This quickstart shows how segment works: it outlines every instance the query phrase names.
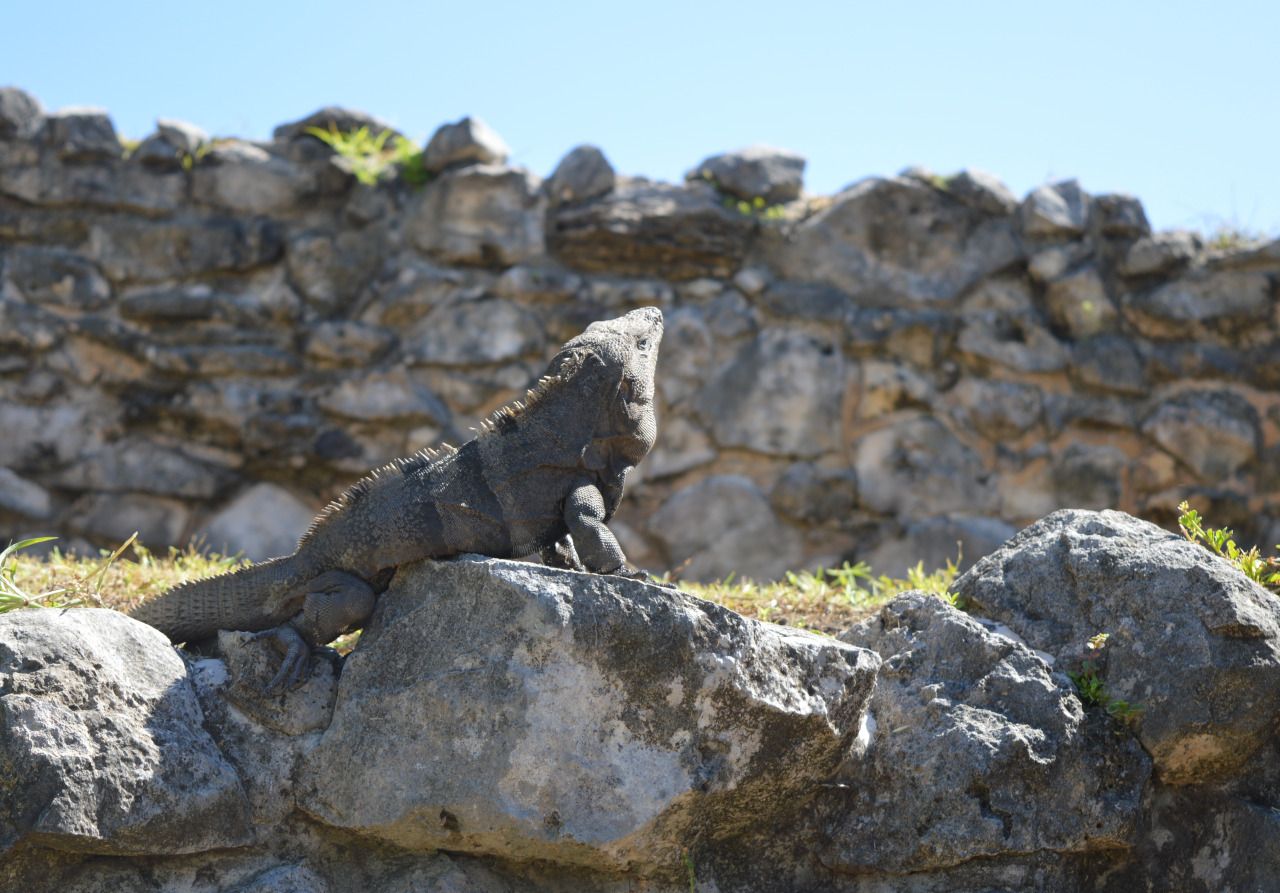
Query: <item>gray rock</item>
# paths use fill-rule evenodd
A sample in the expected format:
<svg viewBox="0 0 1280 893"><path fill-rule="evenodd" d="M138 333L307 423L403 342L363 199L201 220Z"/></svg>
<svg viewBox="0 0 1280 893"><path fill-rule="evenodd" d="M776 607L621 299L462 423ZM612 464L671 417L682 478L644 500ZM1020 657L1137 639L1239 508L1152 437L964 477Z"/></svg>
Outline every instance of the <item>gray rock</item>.
<svg viewBox="0 0 1280 893"><path fill-rule="evenodd" d="M1041 422L1043 411L1043 401L1040 389L1031 384L987 379L965 378L950 392L957 405L956 418L993 442L1002 442L1019 437Z"/></svg>
<svg viewBox="0 0 1280 893"><path fill-rule="evenodd" d="M684 416L677 415L672 417L664 417L661 424L661 434L653 449L633 474L638 474L642 480L655 480L680 474L708 463L716 458L717 453L705 431ZM629 487L635 478L629 477Z"/></svg>
<svg viewBox="0 0 1280 893"><path fill-rule="evenodd" d="M806 462L797 462L789 466L777 480L770 492L770 504L781 515L808 524L838 523L848 518L858 507L857 476L851 468L827 468Z"/></svg>
<svg viewBox="0 0 1280 893"><path fill-rule="evenodd" d="M0 141L32 139L38 133L43 124L44 114L40 103L35 97L16 87L0 87Z"/></svg>
<svg viewBox="0 0 1280 893"><path fill-rule="evenodd" d="M48 520L52 514L53 501L50 493L42 486L19 475L10 469L0 465L0 508L12 512L37 520Z"/></svg>
<svg viewBox="0 0 1280 893"><path fill-rule="evenodd" d="M348 310L381 268L386 239L383 232L371 228L357 231L346 230L339 232L305 230L291 237L288 243L285 260L290 281L307 302L325 315Z"/></svg>
<svg viewBox="0 0 1280 893"><path fill-rule="evenodd" d="M60 158L71 161L86 161L120 158L124 151L109 115L103 109L74 107L60 110L45 116L42 133L44 142L55 150Z"/></svg>
<svg viewBox="0 0 1280 893"><path fill-rule="evenodd" d="M22 778L22 786L8 785L0 799L0 847L7 851L20 841L74 852L116 854L175 854L242 845L251 838L244 792L234 769L222 756L202 725L202 716L183 663L162 634L117 612L99 609L55 610L33 609L0 614L0 755L9 778Z"/></svg>
<svg viewBox="0 0 1280 893"><path fill-rule="evenodd" d="M1269 241L1248 245L1237 249L1215 254L1206 260L1206 265L1213 269L1272 272L1280 271L1280 238Z"/></svg>
<svg viewBox="0 0 1280 893"><path fill-rule="evenodd" d="M1033 315L985 311L964 317L956 343L957 351L977 361L1004 367L1023 373L1054 372L1063 370L1067 366L1068 354L1066 348Z"/></svg>
<svg viewBox="0 0 1280 893"><path fill-rule="evenodd" d="M1031 278L1043 284L1063 276L1072 268L1082 266L1093 254L1093 245L1076 241L1063 244L1052 244L1041 247L1029 258L1027 271Z"/></svg>
<svg viewBox="0 0 1280 893"><path fill-rule="evenodd" d="M175 278L201 276L219 272L242 272L274 262L283 254L284 245L279 229L271 222L259 219L240 220L232 216L158 221L125 220L97 223L90 229L89 252L113 282L156 282Z"/></svg>
<svg viewBox="0 0 1280 893"><path fill-rule="evenodd" d="M755 218L724 208L711 187L695 184L688 188L624 178L611 193L591 203L557 208L548 218L548 248L562 263L579 270L620 275L659 276L674 282L706 277L727 278L734 276L745 257L757 225Z"/></svg>
<svg viewBox="0 0 1280 893"><path fill-rule="evenodd" d="M1098 227L1103 236L1124 239L1132 239L1148 236L1152 231L1141 201L1135 196L1118 193L1096 195L1092 202L1096 217Z"/></svg>
<svg viewBox="0 0 1280 893"><path fill-rule="evenodd" d="M747 201L761 198L769 205L792 201L800 197L803 186L803 175L806 164L805 158L797 153L765 146L753 146L746 149L710 156L685 175L687 180L704 180L714 185L717 190Z"/></svg>
<svg viewBox="0 0 1280 893"><path fill-rule="evenodd" d="M326 394L317 401L319 406L328 412L346 418L370 422L427 423L441 426L447 423L450 417L449 408L418 378L402 366L383 372L369 372L359 377L348 377L341 380Z"/></svg>
<svg viewBox="0 0 1280 893"><path fill-rule="evenodd" d="M866 179L834 197L830 206L797 225L793 238L770 247L771 261L782 276L796 280L822 282L884 307L904 302L947 304L985 277L1015 264L1022 254L1010 221L977 211L947 193L913 179Z"/></svg>
<svg viewBox="0 0 1280 893"><path fill-rule="evenodd" d="M450 167L473 164L492 165L504 165L512 151L498 134L479 118L468 116L454 123L442 125L431 137L424 152L424 165L430 173L439 173Z"/></svg>
<svg viewBox="0 0 1280 893"><path fill-rule="evenodd" d="M432 365L461 366L506 362L535 353L544 346L541 323L530 311L513 303L497 299L452 301L434 309L404 335L406 357L413 362Z"/></svg>
<svg viewBox="0 0 1280 893"><path fill-rule="evenodd" d="M1191 261L1202 250L1202 243L1198 234L1186 231L1168 231L1154 234L1137 240L1130 246L1117 266L1117 272L1125 276L1160 275L1179 269Z"/></svg>
<svg viewBox="0 0 1280 893"><path fill-rule="evenodd" d="M15 247L0 257L0 289L7 283L17 290L28 302L39 304L53 304L84 310L96 310L111 299L111 287L98 268L90 261L70 251L61 248L23 245Z"/></svg>
<svg viewBox="0 0 1280 893"><path fill-rule="evenodd" d="M405 224L407 236L419 250L445 263L506 267L533 259L543 253L543 219L537 178L527 171L486 164L478 164L442 174L426 186L408 210Z"/></svg>
<svg viewBox="0 0 1280 893"><path fill-rule="evenodd" d="M543 184L552 206L586 201L605 195L613 190L616 180L614 169L600 149L590 145L580 145L571 150L559 163L549 179Z"/></svg>
<svg viewBox="0 0 1280 893"><path fill-rule="evenodd" d="M1143 360L1130 340L1120 335L1100 335L1079 341L1072 346L1070 374L1073 380L1086 388L1132 396L1146 396L1151 389L1145 373Z"/></svg>
<svg viewBox="0 0 1280 893"><path fill-rule="evenodd" d="M561 304L572 303L581 291L584 282L580 276L554 267L544 267L519 265L502 272L494 286L494 291L500 297L523 302L541 302Z"/></svg>
<svg viewBox="0 0 1280 893"><path fill-rule="evenodd" d="M117 429L121 422L122 407L100 394L83 391L71 397L46 406L32 406L9 400L0 400L0 430L5 433L0 439L0 465L20 472L28 468L48 468L51 464L63 465L75 461L83 454L97 450L103 443L107 432Z"/></svg>
<svg viewBox="0 0 1280 893"><path fill-rule="evenodd" d="M914 408L928 408L931 404L936 390L930 380L910 366L899 363L866 360L861 363L861 392L859 397L857 414L860 419L871 419L878 418L901 409Z"/></svg>
<svg viewBox="0 0 1280 893"><path fill-rule="evenodd" d="M384 131L389 131L393 137L400 134L385 121L362 111L336 106L326 106L298 120L277 126L273 132L273 139L279 142L286 142L302 139L316 141L315 137L307 133L309 128L332 129L340 133L350 133L366 126L372 135L376 135Z"/></svg>
<svg viewBox="0 0 1280 893"><path fill-rule="evenodd" d="M1128 456L1119 448L1111 446L1095 446L1082 443L1073 443L1053 458L1052 477L1056 495L1056 504L1062 507L1095 510L1116 508L1119 503L1124 472L1129 463Z"/></svg>
<svg viewBox="0 0 1280 893"><path fill-rule="evenodd" d="M733 573L735 579L772 580L799 566L801 555L801 540L794 529L779 522L765 496L755 484L744 476L715 474L679 491L650 516L647 530L662 544L672 567L678 568L680 578L697 581L723 580Z"/></svg>
<svg viewBox="0 0 1280 893"><path fill-rule="evenodd" d="M193 172L191 191L194 200L222 209L243 214L263 215L290 211L317 189L316 177L309 171L289 160L269 153L258 146L243 141L232 141L219 144L207 153Z"/></svg>
<svg viewBox="0 0 1280 893"><path fill-rule="evenodd" d="M292 353L270 345L246 344L174 346L147 345L141 352L142 358L157 370L171 374L192 377L235 375L285 375L299 371L299 361Z"/></svg>
<svg viewBox="0 0 1280 893"><path fill-rule="evenodd" d="M1269 323L1275 303L1270 278L1264 274L1244 272L1194 273L1149 291L1132 293L1125 297L1123 306L1126 317L1139 333L1149 338L1205 338L1217 334L1236 336Z"/></svg>
<svg viewBox="0 0 1280 893"><path fill-rule="evenodd" d="M1015 196L1001 180L994 175L984 171L975 169L965 169L946 180L946 189L967 205L985 213L1000 216L1007 216L1014 212L1018 204Z"/></svg>
<svg viewBox="0 0 1280 893"><path fill-rule="evenodd" d="M307 358L313 361L342 366L369 366L381 359L397 342L396 336L387 328L350 320L330 320L312 326L307 333L305 351Z"/></svg>
<svg viewBox="0 0 1280 893"><path fill-rule="evenodd" d="M91 163L64 163L52 153L43 153L31 163L8 166L0 165L0 193L41 208L70 208L115 211L130 211L150 216L173 214L185 201L187 191L186 178L180 173L162 174L119 159L95 156ZM72 241L79 242L84 237L77 235ZM78 221L78 227L85 227L85 221Z"/></svg>
<svg viewBox="0 0 1280 893"><path fill-rule="evenodd" d="M1060 331L1072 339L1086 338L1116 329L1118 321L1118 312L1097 269L1090 266L1066 274L1049 282L1045 290L1045 305L1050 322Z"/></svg>
<svg viewBox="0 0 1280 893"><path fill-rule="evenodd" d="M202 145L208 143L209 137L206 131L191 123L175 119L159 118L156 122L156 135L178 150L187 154L194 155Z"/></svg>
<svg viewBox="0 0 1280 893"><path fill-rule="evenodd" d="M75 501L64 514L64 523L71 529L102 544L119 545L136 533L140 543L155 549L185 544L184 534L190 525L191 512L186 504L175 499L128 493L102 493L86 495Z"/></svg>
<svg viewBox="0 0 1280 893"><path fill-rule="evenodd" d="M1150 762L1133 739L1119 741L1085 716L1071 684L1027 648L991 631L936 597L915 591L898 597L873 617L841 635L842 640L875 650L884 660L871 706L872 733L840 775L844 789L819 795L837 815L820 860L837 871L894 874L934 871L976 859L992 859L1041 850L1084 853L1131 844L1137 830Z"/></svg>
<svg viewBox="0 0 1280 893"><path fill-rule="evenodd" d="M209 144L209 135L196 125L183 121L171 119L157 119L156 131L145 139L129 157L145 165L163 169L178 169L192 166L201 147Z"/></svg>
<svg viewBox="0 0 1280 893"><path fill-rule="evenodd" d="M1260 420L1256 410L1247 400L1233 392L1224 390L1184 392L1161 402L1142 423L1141 429L1143 433L1205 480L1216 481L1229 477L1257 456L1261 446Z"/></svg>
<svg viewBox="0 0 1280 893"><path fill-rule="evenodd" d="M1124 513L1062 510L1032 525L958 579L952 589L980 614L1008 625L1032 647L1055 655L1062 669L1076 669L1089 637L1109 633L1099 674L1109 697L1121 699L1141 710L1135 732L1154 762L1157 774L1169 784L1186 784L1229 777L1271 735L1280 700L1280 607L1272 596L1208 550Z"/></svg>
<svg viewBox="0 0 1280 893"><path fill-rule="evenodd" d="M854 467L858 478L863 505L877 512L911 518L958 512L964 513L985 512L993 507L993 495L979 456L932 417L905 413L902 418L861 438L854 446Z"/></svg>
<svg viewBox="0 0 1280 893"><path fill-rule="evenodd" d="M55 481L61 487L117 492L134 491L201 499L215 497L229 482L229 472L193 458L180 450L140 438L128 438L105 445L102 449L81 456L57 475Z"/></svg>
<svg viewBox="0 0 1280 893"><path fill-rule="evenodd" d="M300 775L300 806L324 822L409 849L485 853L499 858L608 869L683 880L682 857L699 829L727 842L764 822L787 822L799 797L827 778L857 735L878 662L870 653L823 637L748 621L720 607L660 587L503 561L473 558L403 567L345 667L335 717L316 748L304 757Z"/></svg>
<svg viewBox="0 0 1280 893"><path fill-rule="evenodd" d="M962 570L968 568L980 558L994 551L1015 534L1015 527L997 518L976 516L952 515L910 521L899 536L883 540L872 549L858 554L858 558L866 562L877 575L883 574L900 579L919 564L926 573L954 563Z"/></svg>
<svg viewBox="0 0 1280 893"><path fill-rule="evenodd" d="M1038 187L1024 199L1019 209L1021 228L1023 234L1034 239L1045 238L1073 238L1083 235L1088 223L1091 200L1076 180L1067 180L1055 184Z"/></svg>
<svg viewBox="0 0 1280 893"><path fill-rule="evenodd" d="M316 514L316 509L280 486L265 482L255 484L242 492L215 513L200 530L200 538L211 549L223 555L242 555L249 560L258 561L291 553Z"/></svg>
<svg viewBox="0 0 1280 893"><path fill-rule="evenodd" d="M715 373L697 399L697 409L720 446L740 447L774 455L814 456L836 448L840 439L839 423L845 388L845 361L838 347L825 338L796 331L769 330L746 343L734 358Z"/></svg>

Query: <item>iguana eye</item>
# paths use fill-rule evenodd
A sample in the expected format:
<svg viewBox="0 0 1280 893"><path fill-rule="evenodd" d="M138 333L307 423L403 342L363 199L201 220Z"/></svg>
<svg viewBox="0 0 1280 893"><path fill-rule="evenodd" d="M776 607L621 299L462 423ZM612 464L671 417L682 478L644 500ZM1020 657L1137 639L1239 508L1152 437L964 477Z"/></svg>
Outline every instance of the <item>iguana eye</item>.
<svg viewBox="0 0 1280 893"><path fill-rule="evenodd" d="M637 343L637 348L642 351L648 351L650 344L649 338L640 338Z"/></svg>

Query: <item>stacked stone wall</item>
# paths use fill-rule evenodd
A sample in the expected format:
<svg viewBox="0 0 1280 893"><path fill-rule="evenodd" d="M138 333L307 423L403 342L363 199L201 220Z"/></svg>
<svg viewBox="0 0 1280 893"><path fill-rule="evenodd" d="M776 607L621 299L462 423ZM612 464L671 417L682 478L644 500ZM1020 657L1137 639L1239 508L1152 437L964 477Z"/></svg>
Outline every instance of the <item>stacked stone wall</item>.
<svg viewBox="0 0 1280 893"><path fill-rule="evenodd" d="M660 443L633 480L615 526L636 563L693 577L775 577L786 569L863 558L885 572L991 550L1017 528L1059 507L1117 508L1167 524L1184 498L1249 542L1280 543L1280 243L1212 247L1190 232L1153 233L1136 198L1087 194L1073 181L1044 185L1018 201L999 181L975 171L944 178L921 170L863 180L830 197L802 193L803 158L760 149L706 159L682 185L617 176L599 149L576 148L547 179L509 164L502 139L474 119L443 127L424 149L419 177L391 167L376 183L306 129L383 127L364 114L331 108L280 128L271 142L211 139L189 125L165 121L140 145L124 148L107 114L89 109L47 113L25 92L0 90L0 539L54 532L75 547L114 545L135 531L152 548L198 540L258 558L289 550L315 509L370 467L437 441L463 441L490 411L522 393L557 347L592 320L653 304L668 317L659 373Z"/></svg>

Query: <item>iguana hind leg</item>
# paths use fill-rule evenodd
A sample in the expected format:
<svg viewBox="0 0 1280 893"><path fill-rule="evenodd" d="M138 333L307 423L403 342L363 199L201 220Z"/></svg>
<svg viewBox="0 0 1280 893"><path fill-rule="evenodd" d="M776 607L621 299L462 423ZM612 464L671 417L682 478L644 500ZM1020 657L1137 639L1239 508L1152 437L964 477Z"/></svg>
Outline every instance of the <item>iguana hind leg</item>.
<svg viewBox="0 0 1280 893"><path fill-rule="evenodd" d="M577 553L571 536L566 534L555 543L541 550L541 557L544 564L551 567L585 572L586 568Z"/></svg>
<svg viewBox="0 0 1280 893"><path fill-rule="evenodd" d="M362 625L372 613L376 600L375 591L371 585L355 575L340 571L331 571L318 576L308 585L301 611L285 624L257 633L254 638L273 640L284 654L280 669L266 687L268 694L294 688L305 679L312 650L323 646L348 629Z"/></svg>

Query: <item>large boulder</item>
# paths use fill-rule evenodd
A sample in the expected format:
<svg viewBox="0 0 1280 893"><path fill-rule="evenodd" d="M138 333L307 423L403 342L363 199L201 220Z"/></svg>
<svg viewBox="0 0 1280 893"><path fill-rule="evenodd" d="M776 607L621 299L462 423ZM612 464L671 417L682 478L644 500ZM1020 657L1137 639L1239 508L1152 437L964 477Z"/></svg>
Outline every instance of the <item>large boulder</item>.
<svg viewBox="0 0 1280 893"><path fill-rule="evenodd" d="M907 178L870 179L857 183L833 198L831 205L798 225L791 240L770 245L774 267L786 278L820 282L840 288L865 302L891 306L902 303L950 303L975 283L1016 263L1022 254L1010 217L979 210L933 185Z"/></svg>
<svg viewBox="0 0 1280 893"><path fill-rule="evenodd" d="M756 228L755 218L724 207L709 185L696 183L684 188L641 180L622 180L609 195L595 201L559 208L548 217L548 244L552 253L565 264L580 270L627 275L657 275L676 281L709 277L730 277L740 268Z"/></svg>
<svg viewBox="0 0 1280 893"><path fill-rule="evenodd" d="M235 770L223 757L203 725L203 716L184 664L161 633L111 610L27 610L0 615L0 779L0 852L21 841L79 853L172 855L240 845L252 838L247 798Z"/></svg>
<svg viewBox="0 0 1280 893"><path fill-rule="evenodd" d="M1102 657L1091 660L1108 698L1122 700L1139 711L1134 727L1163 781L1177 785L1227 777L1274 734L1280 703L1280 601L1209 550L1122 512L1062 510L1034 523L960 577L952 589L976 612L1005 624L1034 648L1058 657L1060 669L1082 670L1089 639L1103 633L1109 635Z"/></svg>
<svg viewBox="0 0 1280 893"><path fill-rule="evenodd" d="M1106 716L1087 717L1070 681L1026 647L991 631L934 595L914 591L897 597L874 616L840 635L841 640L876 651L884 660L870 709L872 736L840 775L841 784L822 797L834 814L821 862L839 871L899 873L942 870L975 859L1008 857L1042 850L1063 853L1128 847L1137 829L1151 763L1132 737L1115 738Z"/></svg>
<svg viewBox="0 0 1280 893"><path fill-rule="evenodd" d="M403 567L344 670L333 722L301 766L299 797L301 807L320 821L417 852L440 849L641 874L684 877L683 853L699 841L724 843L759 828L793 821L794 806L832 773L860 732L878 661L870 652L819 636L754 622L707 602L662 587L517 563L475 557Z"/></svg>
<svg viewBox="0 0 1280 893"><path fill-rule="evenodd" d="M746 201L760 199L769 204L787 202L799 198L803 187L803 175L806 159L797 153L765 146L754 146L749 148L708 157L685 175L688 180L706 180L722 192Z"/></svg>

